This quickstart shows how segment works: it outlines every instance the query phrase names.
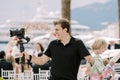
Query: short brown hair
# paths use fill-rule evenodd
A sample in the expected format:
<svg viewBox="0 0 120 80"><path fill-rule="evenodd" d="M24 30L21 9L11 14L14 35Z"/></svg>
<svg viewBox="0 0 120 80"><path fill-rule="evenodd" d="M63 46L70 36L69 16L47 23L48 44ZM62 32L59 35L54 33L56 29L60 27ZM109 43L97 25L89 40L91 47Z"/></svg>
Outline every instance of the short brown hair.
<svg viewBox="0 0 120 80"><path fill-rule="evenodd" d="M61 24L61 27L64 28L62 29L67 28L67 31L70 35L71 31L70 24L69 20L65 19L62 19L54 21L54 25Z"/></svg>

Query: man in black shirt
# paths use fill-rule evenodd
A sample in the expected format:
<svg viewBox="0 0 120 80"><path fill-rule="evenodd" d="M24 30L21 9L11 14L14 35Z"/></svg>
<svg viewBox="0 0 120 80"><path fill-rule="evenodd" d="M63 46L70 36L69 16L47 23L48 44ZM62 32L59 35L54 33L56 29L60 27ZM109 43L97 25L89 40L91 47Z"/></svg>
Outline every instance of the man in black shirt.
<svg viewBox="0 0 120 80"><path fill-rule="evenodd" d="M92 64L94 64L94 60L91 56L87 49L82 41L83 40L77 39L71 36L70 31L70 24L68 20L64 19L60 19L60 20L54 22L54 26L55 34L57 38L56 40L51 41L48 47L43 55L39 58L37 58L33 56L26 54L25 53L25 58L28 59L37 64L40 64L41 65L48 61L51 57L52 60L51 65L51 75L50 80L77 80L77 76L78 70L81 60L82 59L84 58Z"/></svg>

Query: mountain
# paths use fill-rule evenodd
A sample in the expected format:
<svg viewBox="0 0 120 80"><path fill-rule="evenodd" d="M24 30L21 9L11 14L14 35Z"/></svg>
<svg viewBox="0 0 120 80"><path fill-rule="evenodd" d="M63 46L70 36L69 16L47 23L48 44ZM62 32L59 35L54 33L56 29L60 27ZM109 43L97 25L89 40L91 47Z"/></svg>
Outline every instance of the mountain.
<svg viewBox="0 0 120 80"><path fill-rule="evenodd" d="M104 28L104 26L100 24L103 22L116 22L118 19L118 4L117 0L111 0L110 2L103 4L98 4L98 3L84 7L79 8L81 7L79 7L71 10L71 18L78 21L80 24L90 26L91 29L95 30L99 30Z"/></svg>

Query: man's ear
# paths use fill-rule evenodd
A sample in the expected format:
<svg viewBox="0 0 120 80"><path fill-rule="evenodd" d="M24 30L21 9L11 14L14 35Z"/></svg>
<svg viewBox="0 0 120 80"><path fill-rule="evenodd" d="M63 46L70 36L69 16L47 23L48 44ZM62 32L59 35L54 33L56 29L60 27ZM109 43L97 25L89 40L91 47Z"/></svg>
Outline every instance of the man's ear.
<svg viewBox="0 0 120 80"><path fill-rule="evenodd" d="M67 28L63 29L67 32Z"/></svg>

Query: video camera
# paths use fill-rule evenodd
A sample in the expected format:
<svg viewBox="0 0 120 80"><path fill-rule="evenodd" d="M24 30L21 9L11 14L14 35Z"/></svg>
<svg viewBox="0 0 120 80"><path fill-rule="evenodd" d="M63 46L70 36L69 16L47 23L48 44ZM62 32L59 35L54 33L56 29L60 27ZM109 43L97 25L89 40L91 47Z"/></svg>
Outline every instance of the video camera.
<svg viewBox="0 0 120 80"><path fill-rule="evenodd" d="M10 37L15 36L16 36L20 39L24 38L25 33L25 29L23 28L19 29L21 30L15 29L17 30L10 30Z"/></svg>
<svg viewBox="0 0 120 80"><path fill-rule="evenodd" d="M30 38L26 37L24 37L25 33L25 29L24 28L20 28L22 29L10 30L10 37L15 36L16 36L20 39L25 39L28 43L30 40Z"/></svg>

